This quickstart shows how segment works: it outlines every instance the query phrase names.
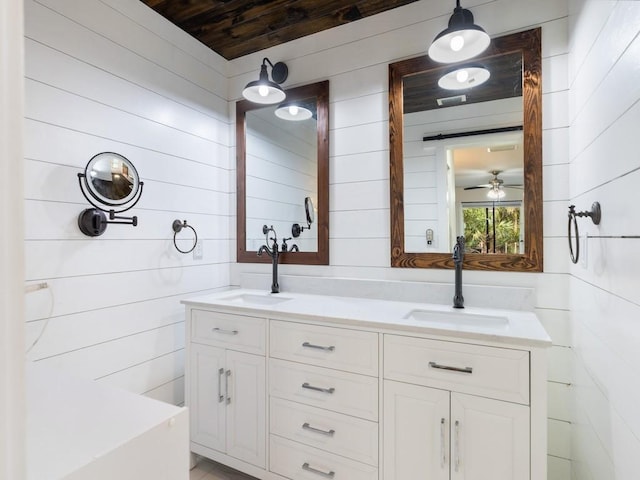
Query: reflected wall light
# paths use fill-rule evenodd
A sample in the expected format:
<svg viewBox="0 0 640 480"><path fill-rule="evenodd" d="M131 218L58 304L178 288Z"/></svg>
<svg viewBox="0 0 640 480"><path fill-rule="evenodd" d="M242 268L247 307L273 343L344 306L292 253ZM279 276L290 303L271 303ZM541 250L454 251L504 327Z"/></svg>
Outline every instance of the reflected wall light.
<svg viewBox="0 0 640 480"><path fill-rule="evenodd" d="M284 62L277 62L275 65L270 62L268 58L264 58L260 69L259 79L248 83L242 93L244 98L252 102L262 104L273 104L281 102L286 98L286 94L279 84L283 83L288 78L288 68ZM267 62L272 68L271 74L273 81L269 80L269 76L267 70Z"/></svg>
<svg viewBox="0 0 640 480"><path fill-rule="evenodd" d="M293 102L291 103L286 103L282 104L276 109L275 114L278 117L284 120L293 121L301 121L309 119L313 116L313 112L309 109L302 105Z"/></svg>
<svg viewBox="0 0 640 480"><path fill-rule="evenodd" d="M452 63L467 60L480 54L490 45L490 38L484 29L474 23L473 15L468 9L463 9L460 5L460 0L456 0L456 6L448 23L448 28L439 33L435 38L428 50L428 54L431 59L437 62L444 63Z"/></svg>
<svg viewBox="0 0 640 480"><path fill-rule="evenodd" d="M459 90L472 88L480 85L486 82L490 77L490 71L481 66L466 66L449 72L443 76L438 80L438 84L442 89L451 90Z"/></svg>

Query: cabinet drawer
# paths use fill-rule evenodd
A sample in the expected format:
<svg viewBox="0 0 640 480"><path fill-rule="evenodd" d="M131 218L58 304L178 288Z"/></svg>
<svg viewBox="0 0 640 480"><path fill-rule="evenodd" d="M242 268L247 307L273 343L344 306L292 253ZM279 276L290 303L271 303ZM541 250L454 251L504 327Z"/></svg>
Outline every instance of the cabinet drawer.
<svg viewBox="0 0 640 480"><path fill-rule="evenodd" d="M393 335L385 335L384 344L384 377L390 379L504 400L529 405L529 353L525 351L482 346Z"/></svg>
<svg viewBox="0 0 640 480"><path fill-rule="evenodd" d="M334 480L378 480L377 468L307 446L271 434L270 447L270 471L291 479L302 480L316 480L330 478Z"/></svg>
<svg viewBox="0 0 640 480"><path fill-rule="evenodd" d="M292 440L374 466L378 465L378 423L345 415L314 407L272 397L270 413L270 432Z"/></svg>
<svg viewBox="0 0 640 480"><path fill-rule="evenodd" d="M236 315L193 309L191 313L191 341L199 343L238 350L256 354L265 354L266 346L266 320L262 318Z"/></svg>
<svg viewBox="0 0 640 480"><path fill-rule="evenodd" d="M270 359L270 377L269 381L270 395L276 397L294 401L370 420L377 421L378 415L378 378L371 377L274 359Z"/></svg>
<svg viewBox="0 0 640 480"><path fill-rule="evenodd" d="M270 328L270 356L283 359L374 376L378 376L378 333L373 333L332 327L302 324L293 322L271 321Z"/></svg>

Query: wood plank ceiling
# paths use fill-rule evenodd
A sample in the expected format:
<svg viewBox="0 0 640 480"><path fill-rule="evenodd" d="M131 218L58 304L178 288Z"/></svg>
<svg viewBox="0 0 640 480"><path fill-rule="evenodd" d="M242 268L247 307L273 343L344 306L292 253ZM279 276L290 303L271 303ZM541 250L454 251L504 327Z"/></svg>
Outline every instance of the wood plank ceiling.
<svg viewBox="0 0 640 480"><path fill-rule="evenodd" d="M228 60L233 59L311 34L345 24L401 6L412 3L417 0L217 0L140 0L145 4Z"/></svg>

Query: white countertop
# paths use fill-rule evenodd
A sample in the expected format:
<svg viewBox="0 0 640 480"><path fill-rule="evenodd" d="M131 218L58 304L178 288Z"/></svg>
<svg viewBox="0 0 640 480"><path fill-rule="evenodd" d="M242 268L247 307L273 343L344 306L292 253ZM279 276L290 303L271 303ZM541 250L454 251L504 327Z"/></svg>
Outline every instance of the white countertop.
<svg viewBox="0 0 640 480"><path fill-rule="evenodd" d="M273 294L260 290L233 289L222 292L186 299L181 302L191 307L214 308L224 311L292 320L304 320L372 328L383 328L464 339L471 339L530 346L550 346L552 341L534 313L525 311L467 307L455 310L452 306L437 304L403 302L347 297L304 294L291 292Z"/></svg>

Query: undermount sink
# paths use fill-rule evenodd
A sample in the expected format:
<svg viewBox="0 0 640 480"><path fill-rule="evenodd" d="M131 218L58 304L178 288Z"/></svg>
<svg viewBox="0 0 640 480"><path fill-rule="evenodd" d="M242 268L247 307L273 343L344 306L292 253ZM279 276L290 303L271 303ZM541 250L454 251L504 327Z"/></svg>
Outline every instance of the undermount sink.
<svg viewBox="0 0 640 480"><path fill-rule="evenodd" d="M276 296L269 294L261 295L244 293L229 296L219 299L228 302L246 305L276 305L290 300L292 298Z"/></svg>
<svg viewBox="0 0 640 480"><path fill-rule="evenodd" d="M460 326L482 328L492 328L507 327L509 323L508 318L503 316L478 314L477 313L448 311L428 310L417 309L409 312L404 318L432 324L436 325L452 327Z"/></svg>

